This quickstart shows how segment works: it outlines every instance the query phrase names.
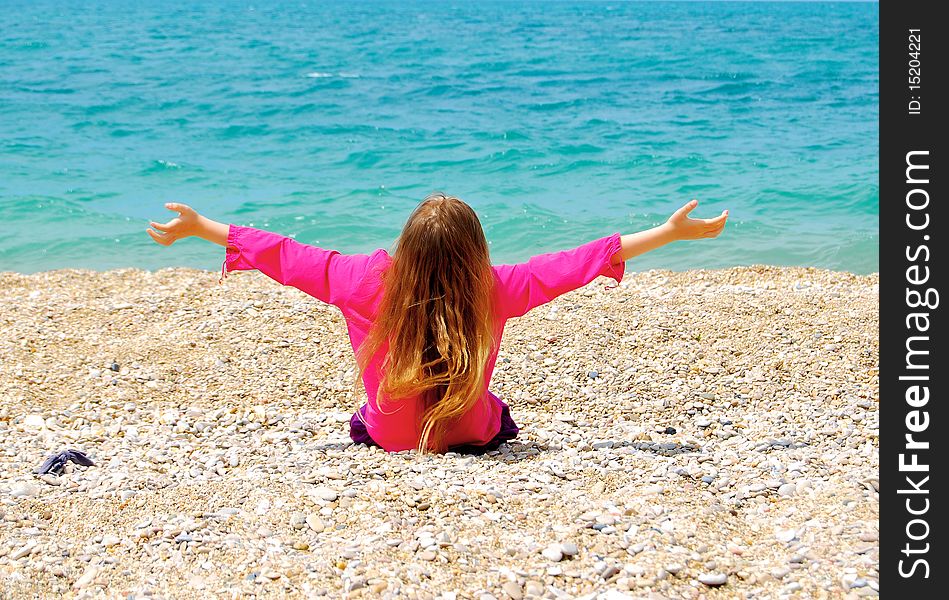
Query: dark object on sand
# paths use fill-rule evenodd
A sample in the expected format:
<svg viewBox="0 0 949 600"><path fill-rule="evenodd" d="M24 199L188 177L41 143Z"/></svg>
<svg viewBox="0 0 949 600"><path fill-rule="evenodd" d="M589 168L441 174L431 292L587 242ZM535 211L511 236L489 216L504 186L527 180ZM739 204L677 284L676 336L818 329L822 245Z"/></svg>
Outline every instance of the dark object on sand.
<svg viewBox="0 0 949 600"><path fill-rule="evenodd" d="M667 426L664 430L664 432L663 433L671 435L671 434L675 434L677 431L675 428Z"/></svg>
<svg viewBox="0 0 949 600"><path fill-rule="evenodd" d="M71 461L82 466L94 466L94 463L83 452L75 450L63 450L48 457L35 471L36 474L51 474L60 475L62 472L67 462Z"/></svg>

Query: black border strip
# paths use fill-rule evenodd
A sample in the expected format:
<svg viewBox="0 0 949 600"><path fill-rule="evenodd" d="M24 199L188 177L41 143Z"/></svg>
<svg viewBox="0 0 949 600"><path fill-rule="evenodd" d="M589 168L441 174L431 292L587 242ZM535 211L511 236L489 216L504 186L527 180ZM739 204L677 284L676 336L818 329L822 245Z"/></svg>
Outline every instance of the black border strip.
<svg viewBox="0 0 949 600"><path fill-rule="evenodd" d="M944 250L947 223L944 217L946 160L940 122L947 108L944 79L947 63L946 37L949 23L936 18L937 2L887 0L880 3L880 378L880 434L881 489L880 580L882 597L889 593L911 594L908 598L945 598L945 529L941 526L942 500L936 489L949 483L943 463L948 457L949 441L941 439L946 429L944 405L949 368L945 348L948 340L940 340L936 332L943 323L942 293L949 268Z"/></svg>

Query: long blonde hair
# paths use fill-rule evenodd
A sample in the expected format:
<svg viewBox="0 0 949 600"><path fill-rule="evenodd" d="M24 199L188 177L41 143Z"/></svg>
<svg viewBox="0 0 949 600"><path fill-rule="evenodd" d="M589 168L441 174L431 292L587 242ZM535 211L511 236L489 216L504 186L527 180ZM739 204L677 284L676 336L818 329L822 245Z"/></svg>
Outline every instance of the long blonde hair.
<svg viewBox="0 0 949 600"><path fill-rule="evenodd" d="M468 412L481 397L484 390L484 371L495 343L492 304L494 280L487 243L480 221L471 207L460 199L436 191L422 201L409 217L397 241L391 264L382 274L383 293L373 325L357 353L357 388L371 360L387 341L388 348L382 363L377 403L419 396L423 403L420 421L419 452L446 450L445 437L453 421Z"/></svg>

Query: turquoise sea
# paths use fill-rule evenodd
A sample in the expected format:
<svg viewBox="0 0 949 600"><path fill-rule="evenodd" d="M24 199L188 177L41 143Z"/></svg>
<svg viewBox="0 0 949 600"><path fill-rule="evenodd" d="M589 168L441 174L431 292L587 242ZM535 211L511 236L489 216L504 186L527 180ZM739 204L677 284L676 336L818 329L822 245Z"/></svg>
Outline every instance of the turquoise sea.
<svg viewBox="0 0 949 600"><path fill-rule="evenodd" d="M0 2L0 270L27 272L61 268L170 267L220 268L224 250L196 239L160 248L143 232L149 219L166 221L165 201L182 201L219 220L265 228L346 253L391 246L409 212L429 191L442 190L468 200L481 216L495 263L524 260L534 253L572 247L615 231L630 232L656 225L691 197L701 200L695 215L714 216L730 208L730 225L718 240L677 243L628 262L628 270L710 268L759 263L816 266L862 273L878 271L878 5L874 3L507 1L184 1Z"/></svg>

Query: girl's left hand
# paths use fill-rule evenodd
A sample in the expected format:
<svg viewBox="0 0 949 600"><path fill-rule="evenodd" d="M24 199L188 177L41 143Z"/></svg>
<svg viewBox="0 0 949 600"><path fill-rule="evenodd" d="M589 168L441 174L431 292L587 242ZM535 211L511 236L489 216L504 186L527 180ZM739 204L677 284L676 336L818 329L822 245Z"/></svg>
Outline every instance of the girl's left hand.
<svg viewBox="0 0 949 600"><path fill-rule="evenodd" d="M728 218L728 210L724 210L720 216L710 219L692 219L687 215L698 205L698 201L693 199L675 212L666 222L666 226L669 227L676 239L685 240L717 237L722 231Z"/></svg>
<svg viewBox="0 0 949 600"><path fill-rule="evenodd" d="M164 225L153 221L148 224L154 229L145 229L150 237L158 244L168 246L180 239L199 234L200 215L188 205L177 203L165 203L166 208L180 214Z"/></svg>

